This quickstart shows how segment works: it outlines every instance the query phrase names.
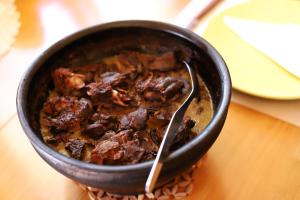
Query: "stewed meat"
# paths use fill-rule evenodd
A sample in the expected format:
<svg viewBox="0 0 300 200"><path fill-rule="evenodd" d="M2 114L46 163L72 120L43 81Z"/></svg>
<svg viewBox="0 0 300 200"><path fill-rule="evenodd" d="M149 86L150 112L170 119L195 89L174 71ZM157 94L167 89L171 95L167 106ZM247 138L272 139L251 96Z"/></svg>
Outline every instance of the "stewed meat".
<svg viewBox="0 0 300 200"><path fill-rule="evenodd" d="M89 116L92 110L92 106L91 102L87 99L83 98L79 99L79 100L74 97L53 97L55 98L50 98L45 102L42 110L41 119L41 125L51 127L58 131L76 131L80 130L81 126Z"/></svg>
<svg viewBox="0 0 300 200"><path fill-rule="evenodd" d="M173 145L172 147L174 148L184 144L185 143L191 139L196 134L191 131L191 130L195 125L195 121L191 120L189 117L185 117L183 121L178 129L178 131L174 140ZM159 145L163 138L166 127L166 125L164 128L158 129L153 129L151 132L151 137L154 142L158 145Z"/></svg>
<svg viewBox="0 0 300 200"><path fill-rule="evenodd" d="M189 75L177 60L175 53L171 51L152 53L140 51L125 51L104 59L94 64L65 68L58 68L51 72L55 88L44 103L40 113L41 132L45 142L55 149L76 159L98 164L121 165L136 163L154 159L157 153L160 144L173 113L188 95L190 88ZM175 150L189 141L195 136L194 130L195 122L188 115L183 121L176 134L171 150Z"/></svg>
<svg viewBox="0 0 300 200"><path fill-rule="evenodd" d="M82 89L85 85L84 79L86 78L84 75L80 74L73 73L71 70L64 68L59 68L55 70L52 75L54 83L55 86L57 91L64 95L68 96L69 95L77 96L80 95L80 89Z"/></svg>
<svg viewBox="0 0 300 200"><path fill-rule="evenodd" d="M148 120L148 114L146 109L144 108L139 108L139 109L133 112L129 113L129 114L122 117L120 121L121 125L121 128L124 129L132 128L133 129L140 130L144 128L145 128L147 120Z"/></svg>
<svg viewBox="0 0 300 200"><path fill-rule="evenodd" d="M122 90L112 90L112 102L118 105L125 107L127 107L129 102L132 100L128 95L126 91Z"/></svg>
<svg viewBox="0 0 300 200"><path fill-rule="evenodd" d="M88 120L90 121L83 132L85 134L92 138L99 138L106 132L112 130L114 131L118 129L118 121L116 117L115 116L103 114L96 113Z"/></svg>
<svg viewBox="0 0 300 200"><path fill-rule="evenodd" d="M119 88L117 89L113 89L113 85L120 83L119 81L121 80L117 79L112 79L108 78L101 82L95 82L91 83L86 86L87 90L86 94L88 95L94 104L107 104L108 102L109 106L112 102L118 105L126 107L129 106L126 104L132 100L129 96L127 91Z"/></svg>
<svg viewBox="0 0 300 200"><path fill-rule="evenodd" d="M144 99L150 101L164 101L168 100L172 98L175 99L179 97L179 96L183 94L183 89L185 85L183 81L180 79L167 76L154 77L152 73L144 80L142 79L137 82L136 87L139 94L143 95Z"/></svg>
<svg viewBox="0 0 300 200"><path fill-rule="evenodd" d="M94 82L92 83L91 83L86 86L87 90L86 94L87 94L93 103L94 104L103 103L111 100L112 92L112 88L110 85L104 84L100 82Z"/></svg>
<svg viewBox="0 0 300 200"><path fill-rule="evenodd" d="M83 155L84 148L85 142L79 139L71 139L66 143L65 147L67 151L68 150L70 153L71 157L75 158L76 159L81 159Z"/></svg>
<svg viewBox="0 0 300 200"><path fill-rule="evenodd" d="M160 110L159 110L153 113L153 115L151 115L148 121L148 125L152 127L156 127L161 128L167 125L169 122L171 118L171 113L163 109L162 109Z"/></svg>
<svg viewBox="0 0 300 200"><path fill-rule="evenodd" d="M143 155L145 151L141 146L140 148L139 141L137 140L132 140L132 135L133 131L131 130L124 130L126 131L121 131L115 135L104 141L99 143L92 152L91 161L95 163L102 164L117 164L115 163L121 164L136 163L140 160Z"/></svg>
<svg viewBox="0 0 300 200"><path fill-rule="evenodd" d="M117 72L108 72L104 73L100 76L101 78L102 83L108 85L115 86L120 84L125 83L126 79L126 76L123 74L121 74Z"/></svg>

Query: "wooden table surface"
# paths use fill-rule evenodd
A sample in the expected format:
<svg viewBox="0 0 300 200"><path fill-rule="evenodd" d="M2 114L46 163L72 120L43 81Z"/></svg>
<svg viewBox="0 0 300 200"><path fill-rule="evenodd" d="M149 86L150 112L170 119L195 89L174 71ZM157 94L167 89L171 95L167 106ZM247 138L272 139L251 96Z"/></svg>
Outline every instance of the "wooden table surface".
<svg viewBox="0 0 300 200"><path fill-rule="evenodd" d="M16 3L21 13L21 20L22 26L16 42L11 51L0 59L0 91L2 95L0 109L0 193L0 200L53 200L68 199L88 200L86 194L81 191L77 185L57 172L45 163L34 151L22 130L16 115L15 104L15 93L20 77L39 52L60 38L80 28L110 20L135 17L129 8L129 14L120 8L110 13L106 10L112 5L114 9L117 1L101 1L41 0L29 0L25 2L20 0ZM194 192L186 199L190 200L213 199L300 199L300 128L294 126L231 102L227 119L219 138L210 150L206 158L196 174ZM154 11L160 10L155 15L155 19L170 20L188 1L174 1L171 7L170 1L166 1L158 7L158 1L144 4L131 0L130 3L137 3L142 12L136 13L139 18L151 19Z"/></svg>

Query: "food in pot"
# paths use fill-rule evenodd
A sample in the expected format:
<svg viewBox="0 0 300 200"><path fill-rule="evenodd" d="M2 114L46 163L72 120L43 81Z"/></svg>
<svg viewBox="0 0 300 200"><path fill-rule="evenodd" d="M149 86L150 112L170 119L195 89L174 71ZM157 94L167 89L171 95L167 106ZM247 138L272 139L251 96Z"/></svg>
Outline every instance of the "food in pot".
<svg viewBox="0 0 300 200"><path fill-rule="evenodd" d="M72 158L92 163L111 165L119 165L132 164L154 159L168 124L173 113L183 102L191 90L189 74L176 56L179 52L170 51L154 54L135 51L123 51L118 54L102 59L98 64L73 67L63 66L56 68L52 73L54 89L50 91L47 99L44 103L40 115L41 132L45 142L54 149ZM192 102L171 146L172 151L177 149L192 139L207 125L213 114L212 102L207 88L199 76L200 98Z"/></svg>

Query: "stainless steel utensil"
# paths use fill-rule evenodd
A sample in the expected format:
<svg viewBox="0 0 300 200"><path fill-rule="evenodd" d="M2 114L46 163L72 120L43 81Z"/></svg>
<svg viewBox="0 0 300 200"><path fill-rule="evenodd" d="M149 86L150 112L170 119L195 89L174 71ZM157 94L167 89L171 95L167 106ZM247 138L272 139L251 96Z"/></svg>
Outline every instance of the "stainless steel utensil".
<svg viewBox="0 0 300 200"><path fill-rule="evenodd" d="M169 150L173 141L176 136L176 134L181 123L185 113L188 107L192 101L195 97L198 97L199 91L199 85L198 81L197 76L194 70L187 62L183 61L183 63L188 70L191 80L192 89L189 95L184 102L175 112L172 116L172 117L169 123L157 154L156 158L152 167L150 173L146 182L145 189L146 192L152 192L154 188L156 182L158 178L163 165L169 154Z"/></svg>

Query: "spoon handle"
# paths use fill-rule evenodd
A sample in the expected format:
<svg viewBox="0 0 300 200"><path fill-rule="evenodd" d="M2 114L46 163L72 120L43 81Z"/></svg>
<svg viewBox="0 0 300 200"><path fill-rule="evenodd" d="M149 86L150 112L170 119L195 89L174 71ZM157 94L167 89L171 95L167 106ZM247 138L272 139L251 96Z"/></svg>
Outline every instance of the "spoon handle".
<svg viewBox="0 0 300 200"><path fill-rule="evenodd" d="M198 83L196 75L192 68L185 62L184 62L189 72L192 81L192 90L189 95L181 106L175 112L172 116L162 141L153 165L151 169L150 173L146 182L145 189L146 192L152 192L161 170L164 162L167 158L169 154L169 150L171 146L173 141L175 138L185 113L190 103L192 102L193 98L197 96L198 88Z"/></svg>

